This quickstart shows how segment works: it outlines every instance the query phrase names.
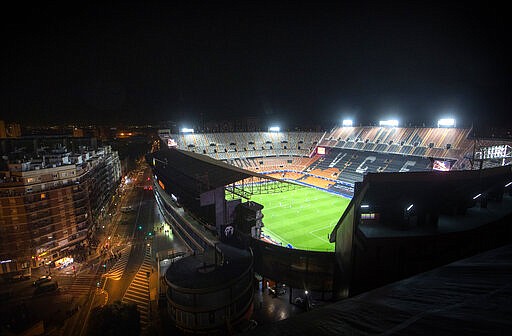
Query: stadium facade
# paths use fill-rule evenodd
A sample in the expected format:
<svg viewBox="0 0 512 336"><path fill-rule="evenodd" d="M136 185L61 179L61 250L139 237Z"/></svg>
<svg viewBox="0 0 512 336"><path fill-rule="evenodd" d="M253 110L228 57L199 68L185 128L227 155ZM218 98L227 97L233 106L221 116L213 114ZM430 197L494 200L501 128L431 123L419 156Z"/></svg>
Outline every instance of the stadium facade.
<svg viewBox="0 0 512 336"><path fill-rule="evenodd" d="M508 215L512 180L510 142L470 139L471 129L446 128L340 127L324 133L274 132L188 134L172 134L167 130L160 130L161 149L146 156L154 172L155 196L164 217L195 254L206 254L213 249L221 260L223 254L220 242L252 251L254 271L257 277L288 285L290 298L306 289L320 299L340 299L427 270L504 243L511 237L511 232L502 219ZM265 220L256 210L253 216L241 215L252 195L262 193L278 193L304 185L351 198L348 208L340 210L338 223L327 237L335 247L333 252L323 252L286 247L264 238ZM168 293L167 298L172 318L176 321L178 317L172 295ZM199 328L196 318L180 326L183 330L194 331ZM199 309L191 299L186 310ZM491 217L487 212L491 207L494 211ZM216 287L208 282L209 291ZM170 281L166 284L171 288L175 285ZM196 270L189 270L191 278Z"/></svg>

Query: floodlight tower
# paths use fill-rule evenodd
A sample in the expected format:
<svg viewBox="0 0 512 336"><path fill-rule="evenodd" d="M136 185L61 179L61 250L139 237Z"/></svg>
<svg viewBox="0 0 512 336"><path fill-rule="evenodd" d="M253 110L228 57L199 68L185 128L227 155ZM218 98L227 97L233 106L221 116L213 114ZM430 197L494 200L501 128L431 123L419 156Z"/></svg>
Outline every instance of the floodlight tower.
<svg viewBox="0 0 512 336"><path fill-rule="evenodd" d="M342 126L345 127L352 127L353 125L353 120L349 119L344 119L342 122Z"/></svg>
<svg viewBox="0 0 512 336"><path fill-rule="evenodd" d="M394 127L398 127L399 123L399 121L395 119L390 119L388 120L380 120L379 122L379 126Z"/></svg>
<svg viewBox="0 0 512 336"><path fill-rule="evenodd" d="M443 118L438 120L437 127L444 127L448 128L450 127L454 127L456 126L455 119L451 118Z"/></svg>

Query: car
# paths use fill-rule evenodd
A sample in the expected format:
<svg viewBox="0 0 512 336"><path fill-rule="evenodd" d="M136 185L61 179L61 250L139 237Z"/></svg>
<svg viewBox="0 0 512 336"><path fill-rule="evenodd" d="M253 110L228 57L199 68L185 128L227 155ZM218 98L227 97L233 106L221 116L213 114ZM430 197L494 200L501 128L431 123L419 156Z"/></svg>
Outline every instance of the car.
<svg viewBox="0 0 512 336"><path fill-rule="evenodd" d="M35 295L39 295L44 293L57 291L59 287L57 282L49 280L49 281L43 283L35 289L34 294Z"/></svg>
<svg viewBox="0 0 512 336"><path fill-rule="evenodd" d="M50 282L52 278L51 277L50 275L45 275L43 276L42 276L36 280L35 280L33 284L35 287L39 287L42 284L48 282Z"/></svg>

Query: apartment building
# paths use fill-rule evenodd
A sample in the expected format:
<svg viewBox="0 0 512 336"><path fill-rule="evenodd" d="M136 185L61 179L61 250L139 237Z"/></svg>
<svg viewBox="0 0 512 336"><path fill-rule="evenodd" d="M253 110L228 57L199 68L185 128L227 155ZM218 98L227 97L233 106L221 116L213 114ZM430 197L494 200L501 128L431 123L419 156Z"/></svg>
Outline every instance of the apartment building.
<svg viewBox="0 0 512 336"><path fill-rule="evenodd" d="M89 239L96 228L98 221L121 180L121 168L118 153L109 146L92 148L81 147L79 153L67 151L65 146L59 145L53 149L41 148L32 153L27 153L19 150L2 156L0 167L0 276L6 277L50 264L69 255L72 250L80 245L85 246L89 245Z"/></svg>

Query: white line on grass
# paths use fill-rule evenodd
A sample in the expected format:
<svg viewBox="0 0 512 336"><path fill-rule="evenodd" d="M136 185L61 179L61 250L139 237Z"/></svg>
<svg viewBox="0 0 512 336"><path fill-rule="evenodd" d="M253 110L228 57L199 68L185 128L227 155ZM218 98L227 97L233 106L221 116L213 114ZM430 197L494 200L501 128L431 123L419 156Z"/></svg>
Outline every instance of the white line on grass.
<svg viewBox="0 0 512 336"><path fill-rule="evenodd" d="M280 236L276 234L272 231L267 228L263 230L265 231L264 232L269 235L273 238L277 238L278 239L284 244L290 244L289 242L284 239Z"/></svg>
<svg viewBox="0 0 512 336"><path fill-rule="evenodd" d="M314 232L318 231L323 230L326 228L331 228L334 226L330 225L327 225L309 232L309 234L310 234L323 241L324 242L330 243L328 239L323 238L314 233Z"/></svg>

